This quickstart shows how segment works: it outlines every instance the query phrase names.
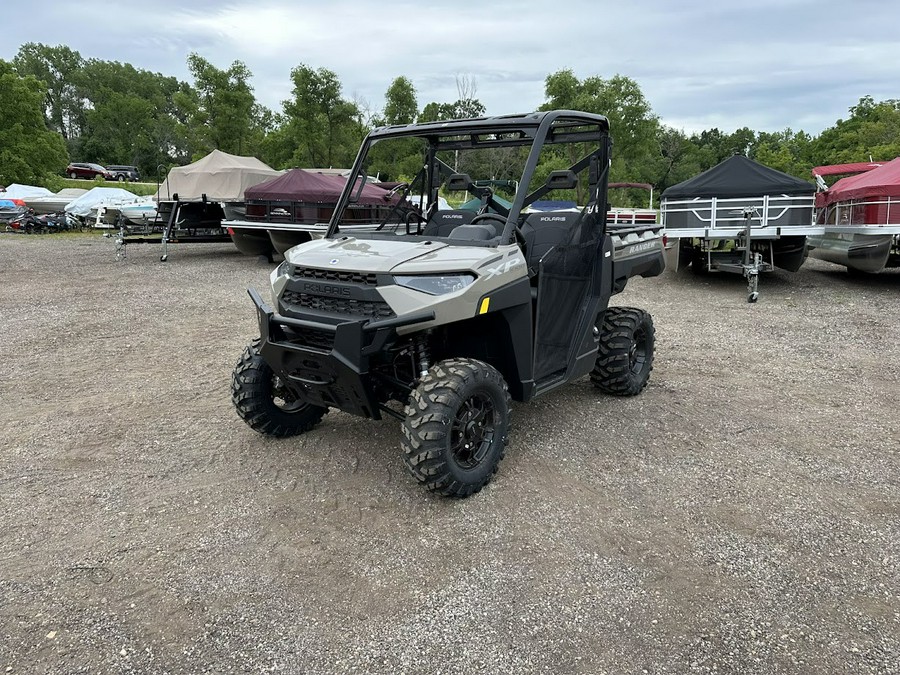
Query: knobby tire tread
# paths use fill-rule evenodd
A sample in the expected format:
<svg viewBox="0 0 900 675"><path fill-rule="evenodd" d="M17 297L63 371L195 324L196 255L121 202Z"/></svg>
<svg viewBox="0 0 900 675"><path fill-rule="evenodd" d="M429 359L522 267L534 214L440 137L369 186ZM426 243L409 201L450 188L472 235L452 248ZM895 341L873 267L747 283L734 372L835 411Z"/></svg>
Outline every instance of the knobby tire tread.
<svg viewBox="0 0 900 675"><path fill-rule="evenodd" d="M445 497L464 498L476 493L489 483L497 471L499 463L504 457L510 430L511 399L505 382L497 370L481 361L460 358L444 360L434 365L412 393L406 409L406 418L402 425L401 445L405 464L414 477L430 491ZM499 387L505 397L506 427L499 439L499 450L488 473L479 482L467 483L456 479L448 466L445 454L452 423L458 408L463 402L461 391L480 376Z"/></svg>
<svg viewBox="0 0 900 675"><path fill-rule="evenodd" d="M628 307L609 307L604 313L597 359L590 376L592 383L606 393L618 396L634 396L641 392L647 385L653 366L653 348L648 355L649 365L638 375L631 372L630 350L634 334L643 324L651 346L655 344L655 330L648 313L640 309Z"/></svg>
<svg viewBox="0 0 900 675"><path fill-rule="evenodd" d="M329 409L312 405L295 413L276 410L273 417L273 408L277 408L269 393L265 388L272 375L271 369L258 352L260 341L257 337L246 347L232 373L232 401L238 414L251 429L265 435L282 438L298 435L309 431L321 421Z"/></svg>

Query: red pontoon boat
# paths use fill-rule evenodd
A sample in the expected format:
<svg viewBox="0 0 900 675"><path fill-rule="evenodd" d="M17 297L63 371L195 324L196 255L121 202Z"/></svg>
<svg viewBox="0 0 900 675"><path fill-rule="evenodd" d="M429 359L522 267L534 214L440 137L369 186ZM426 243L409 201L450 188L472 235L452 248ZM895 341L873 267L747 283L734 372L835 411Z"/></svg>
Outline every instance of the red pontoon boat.
<svg viewBox="0 0 900 675"><path fill-rule="evenodd" d="M824 234L809 238L810 256L848 267L849 271L873 273L892 267L900 267L900 157L889 162L835 165L815 168L813 172L821 191L816 194L816 223L824 228ZM856 174L841 179L829 188L823 184L822 176L846 174Z"/></svg>

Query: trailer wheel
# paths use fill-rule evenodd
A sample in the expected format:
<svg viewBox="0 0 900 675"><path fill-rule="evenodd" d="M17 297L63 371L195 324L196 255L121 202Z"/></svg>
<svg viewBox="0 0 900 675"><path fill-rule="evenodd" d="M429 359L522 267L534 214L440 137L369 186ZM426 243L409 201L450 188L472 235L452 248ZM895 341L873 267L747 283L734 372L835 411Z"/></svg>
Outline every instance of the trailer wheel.
<svg viewBox="0 0 900 675"><path fill-rule="evenodd" d="M493 477L504 455L510 429L511 399L504 379L496 369L485 363L472 359L459 358L440 361L432 367L411 394L402 426L404 461L414 478L430 491L446 497L463 498L479 492Z"/></svg>
<svg viewBox="0 0 900 675"><path fill-rule="evenodd" d="M650 314L640 309L625 307L610 307L605 311L599 327L600 333L598 356L590 378L593 384L606 393L619 396L633 396L641 392L647 385L653 366L655 343L655 329Z"/></svg>
<svg viewBox="0 0 900 675"><path fill-rule="evenodd" d="M245 349L233 372L232 379L232 401L240 417L254 430L265 435L280 437L295 436L311 430L329 410L303 401L292 394L283 384L259 353L259 339L255 339Z"/></svg>

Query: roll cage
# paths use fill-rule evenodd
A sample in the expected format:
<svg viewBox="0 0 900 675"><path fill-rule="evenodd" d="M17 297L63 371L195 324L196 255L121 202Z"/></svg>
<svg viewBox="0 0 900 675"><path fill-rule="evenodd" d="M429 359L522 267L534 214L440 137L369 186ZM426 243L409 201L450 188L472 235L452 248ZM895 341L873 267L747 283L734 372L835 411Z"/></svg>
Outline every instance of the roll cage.
<svg viewBox="0 0 900 675"><path fill-rule="evenodd" d="M429 204L419 222L426 222L437 208L439 190L446 179L455 178L458 182L462 177L438 157L438 153L445 151L517 147L530 147L511 207L495 209L506 219L502 232L490 245L509 244L516 240L516 231L523 218L523 211L533 203L565 182L587 170L588 202L582 214L592 215L593 227L583 229L584 240L605 227L606 195L611 144L608 121L605 116L576 111L554 111L380 127L369 134L362 145L330 221L326 237L339 235L342 218L366 180L366 163L371 147L386 139L419 138L425 141L425 162L414 180L394 189L400 191L391 213L395 213L411 194L412 186L419 183L423 203ZM563 171L554 171L543 184L528 192L545 145L592 143L594 148ZM486 209L490 202L492 192L475 181L470 184L469 191L481 198ZM410 232L408 219L406 237L421 236L419 232ZM376 238L380 235L375 232L355 236ZM379 230L385 227L390 214L380 223ZM487 242L457 242L481 245Z"/></svg>

